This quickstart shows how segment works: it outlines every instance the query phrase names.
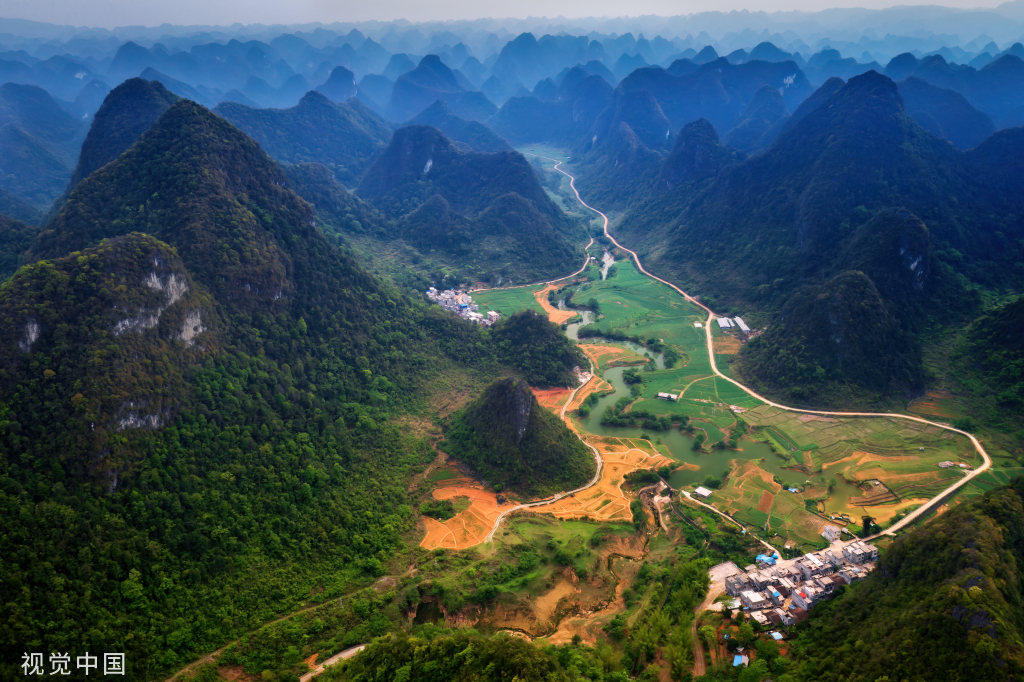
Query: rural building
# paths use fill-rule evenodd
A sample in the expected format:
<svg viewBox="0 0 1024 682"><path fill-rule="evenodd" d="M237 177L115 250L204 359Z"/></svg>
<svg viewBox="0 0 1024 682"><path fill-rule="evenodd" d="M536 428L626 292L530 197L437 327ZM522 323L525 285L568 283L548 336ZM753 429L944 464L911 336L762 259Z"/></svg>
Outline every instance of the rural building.
<svg viewBox="0 0 1024 682"><path fill-rule="evenodd" d="M831 550L824 550L817 555L821 557L828 563L835 567L843 565L845 563L842 556L841 552L834 552Z"/></svg>
<svg viewBox="0 0 1024 682"><path fill-rule="evenodd" d="M750 329L740 317L736 317L732 319L735 325L735 326L739 328L743 333L748 334L750 333Z"/></svg>
<svg viewBox="0 0 1024 682"><path fill-rule="evenodd" d="M751 590L746 590L740 593L740 598L745 608L752 610L759 610L768 607L768 600L762 593Z"/></svg>
<svg viewBox="0 0 1024 682"><path fill-rule="evenodd" d="M824 574L825 568L824 564L816 557L807 553L804 557L796 561L794 565L800 570L803 576L803 580L809 580Z"/></svg>
<svg viewBox="0 0 1024 682"><path fill-rule="evenodd" d="M721 329L728 329L732 327L731 321L727 318L717 318L717 321Z"/></svg>
<svg viewBox="0 0 1024 682"><path fill-rule="evenodd" d="M749 590L751 587L751 582L748 576L742 574L729 576L725 580L726 593L733 597L738 597L742 591Z"/></svg>
<svg viewBox="0 0 1024 682"><path fill-rule="evenodd" d="M765 612L765 614L771 623L775 626L784 625L782 618L779 613L779 609L772 609L772 610Z"/></svg>
<svg viewBox="0 0 1024 682"><path fill-rule="evenodd" d="M678 394L660 392L656 395L658 399L673 401L678 401Z"/></svg>
<svg viewBox="0 0 1024 682"><path fill-rule="evenodd" d="M794 622L794 624L799 623L806 621L808 617L808 613L805 609L799 608L792 608L791 606L790 614Z"/></svg>
<svg viewBox="0 0 1024 682"><path fill-rule="evenodd" d="M784 635L778 632L773 632L769 633L772 638L776 641L780 641L784 639Z"/></svg>
<svg viewBox="0 0 1024 682"><path fill-rule="evenodd" d="M792 598L792 603L799 608L809 611L817 602L826 596L820 586L806 584L793 593Z"/></svg>
<svg viewBox="0 0 1024 682"><path fill-rule="evenodd" d="M841 535L841 530L839 527L832 525L826 525L820 533L828 542L833 543L839 539Z"/></svg>
<svg viewBox="0 0 1024 682"><path fill-rule="evenodd" d="M760 625L766 627L769 625L770 621L767 616L763 613L759 611L755 611L750 614L751 618Z"/></svg>
<svg viewBox="0 0 1024 682"><path fill-rule="evenodd" d="M712 495L712 491L702 486L698 486L695 491L695 494L703 498L708 498Z"/></svg>
<svg viewBox="0 0 1024 682"><path fill-rule="evenodd" d="M941 468L950 468L955 466L955 463L951 461L942 461L944 462L939 462L938 465Z"/></svg>
<svg viewBox="0 0 1024 682"><path fill-rule="evenodd" d="M767 589L767 593L772 603L777 607L783 605L785 598L779 590L774 587L770 586Z"/></svg>
<svg viewBox="0 0 1024 682"><path fill-rule="evenodd" d="M878 555L878 549L861 541L856 541L843 548L843 553L844 557L849 563L856 564L877 561Z"/></svg>
<svg viewBox="0 0 1024 682"><path fill-rule="evenodd" d="M488 322L492 324L500 319L500 314L496 311L488 311L487 316Z"/></svg>
<svg viewBox="0 0 1024 682"><path fill-rule="evenodd" d="M770 566L774 566L778 558L778 554L771 555L758 554L755 560L758 564L762 563L766 564Z"/></svg>
<svg viewBox="0 0 1024 682"><path fill-rule="evenodd" d="M867 577L868 571L864 568L860 566L846 566L840 571L836 577L842 578L848 585L861 580Z"/></svg>
<svg viewBox="0 0 1024 682"><path fill-rule="evenodd" d="M741 666L746 667L749 665L749 658L744 655L735 654L733 661L733 667Z"/></svg>
<svg viewBox="0 0 1024 682"><path fill-rule="evenodd" d="M753 588L757 590L762 590L773 581L773 576L772 576L765 572L760 571L756 571L747 575Z"/></svg>
<svg viewBox="0 0 1024 682"><path fill-rule="evenodd" d="M694 327L698 329L702 329L703 327L702 323L700 322L694 322Z"/></svg>

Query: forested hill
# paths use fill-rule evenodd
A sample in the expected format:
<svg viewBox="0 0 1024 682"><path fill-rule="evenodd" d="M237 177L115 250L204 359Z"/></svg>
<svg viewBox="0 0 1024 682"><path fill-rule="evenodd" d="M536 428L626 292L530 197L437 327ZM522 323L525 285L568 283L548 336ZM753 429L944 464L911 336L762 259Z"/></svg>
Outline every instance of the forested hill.
<svg viewBox="0 0 1024 682"><path fill-rule="evenodd" d="M356 98L336 103L319 92L310 91L296 105L288 109L257 109L233 102L222 102L214 111L255 139L267 153L279 161L290 163L317 162L330 168L340 182L351 187L357 185L362 174L387 145L392 133L391 126Z"/></svg>
<svg viewBox="0 0 1024 682"><path fill-rule="evenodd" d="M468 465L481 477L494 484L496 490L508 488L527 496L541 496L581 486L591 478L596 470L596 463L593 455L574 433L556 415L540 406L526 382L506 377L492 383L479 398L452 416L442 447L452 456Z"/></svg>
<svg viewBox="0 0 1024 682"><path fill-rule="evenodd" d="M842 271L862 268L858 263L887 261L904 245L898 240L871 238L889 209L905 211L923 223L925 229L906 232L914 251L920 253L922 270L912 270L922 281L903 283L905 294L878 286L889 312L912 334L930 325L954 323L949 314L968 313L973 305L950 271L986 287L1019 287L1023 274L1012 264L1024 258L1019 193L1009 190L1004 182L1024 180L1019 162L1010 160L1009 150L1020 150L1024 137L1022 130L1004 131L966 154L925 130L907 115L895 82L871 71L840 86L831 81L796 111L799 116L763 153L720 167L709 182L683 182L667 191L652 191L635 204L614 230L631 246L638 246L656 271L674 278L723 312L747 306L780 312L801 287L822 285ZM841 384L873 392L888 390L859 379L866 375L853 368L836 378ZM775 389L809 383L806 377L793 374L771 380ZM897 355L903 352L898 333L876 349ZM789 338L793 344L814 345L814 340L802 335ZM876 267L867 275L878 285L885 275Z"/></svg>
<svg viewBox="0 0 1024 682"><path fill-rule="evenodd" d="M493 346L479 328L413 300L371 276L316 229L311 208L291 191L282 170L250 139L227 122L190 101L174 103L128 151L81 182L31 251L39 261L25 266L0 290L5 355L0 366L0 514L12 521L0 538L0 592L6 637L0 638L0 679L14 679L25 641L45 651L125 651L131 680L155 679L304 600L315 586L336 597L364 575L376 575L415 520L406 489L408 477L435 456L428 443L396 427L393 419L425 402L432 377L447 370L492 378L499 369Z"/></svg>
<svg viewBox="0 0 1024 682"><path fill-rule="evenodd" d="M382 155L366 171L357 193L398 223L394 235L423 253L435 254L452 268L461 271L464 279L494 283L527 282L564 275L581 257L585 236L582 224L564 214L545 192L529 163L519 152L474 153L460 150L442 133L433 127L416 125L399 129Z"/></svg>
<svg viewBox="0 0 1024 682"><path fill-rule="evenodd" d="M160 83L139 78L130 78L109 92L96 114L81 149L77 166L70 182L69 189L75 186L94 171L115 159L129 148L141 134L150 128L164 111L180 98L168 90Z"/></svg>
<svg viewBox="0 0 1024 682"><path fill-rule="evenodd" d="M1018 680L1024 675L1024 579L1021 574L1024 558L1024 479L1018 477L1010 485L992 490L976 501L950 510L928 524L901 536L883 553L875 570L862 582L846 589L844 596L818 604L792 646L793 668L783 679L812 682L873 682L877 680L927 680L931 682Z"/></svg>
<svg viewBox="0 0 1024 682"><path fill-rule="evenodd" d="M970 326L952 353L954 370L953 377L964 393L972 416L991 424L1020 424L1024 418L1024 319L1024 298L1017 299L982 316Z"/></svg>

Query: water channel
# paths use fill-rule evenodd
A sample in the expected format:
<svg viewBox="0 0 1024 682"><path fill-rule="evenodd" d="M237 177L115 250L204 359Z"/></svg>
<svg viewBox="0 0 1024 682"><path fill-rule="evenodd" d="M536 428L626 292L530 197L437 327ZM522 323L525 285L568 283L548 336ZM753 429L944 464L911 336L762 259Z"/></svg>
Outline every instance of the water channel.
<svg viewBox="0 0 1024 682"><path fill-rule="evenodd" d="M640 427L612 427L600 425L601 417L607 407L612 406L621 397L630 395L629 387L623 380L624 367L614 367L604 371L603 378L615 389L613 393L600 397L589 416L579 421L583 430L591 434L628 438L638 438L645 432L654 442L663 444L676 462L687 466L675 469L668 480L673 487L681 487L701 482L710 475L720 479L733 459L760 460L760 467L777 477L785 487L798 487L810 479L819 485L821 477L836 478L837 484L825 506L829 512L843 512L857 518L860 509L849 507L849 499L863 494L859 488L826 471L809 476L804 472L783 468L784 460L776 455L769 445L743 438L739 450L712 450L708 452L695 452L692 448L695 439L675 428L664 431L646 430ZM611 341L599 338L586 338L583 343L590 342L623 346L640 354L654 357L658 369L664 369L664 357L660 354L653 354L645 348L631 342ZM593 322L595 316L589 311L582 311L582 320L567 326L566 335L577 342L579 328Z"/></svg>

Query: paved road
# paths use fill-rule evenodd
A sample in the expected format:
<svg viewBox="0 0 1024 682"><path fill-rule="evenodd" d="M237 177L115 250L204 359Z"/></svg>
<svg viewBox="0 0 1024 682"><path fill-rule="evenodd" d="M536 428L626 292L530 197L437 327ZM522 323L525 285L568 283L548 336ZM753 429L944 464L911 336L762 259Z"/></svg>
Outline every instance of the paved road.
<svg viewBox="0 0 1024 682"><path fill-rule="evenodd" d="M365 649L366 645L358 645L349 648L326 660L311 671L303 675L299 678L301 682L309 682L313 677L322 673L326 667L333 665L339 661L350 658L354 656L361 651Z"/></svg>
<svg viewBox="0 0 1024 682"><path fill-rule="evenodd" d="M885 417L923 423L955 432L968 437L983 460L983 465L969 472L955 483L887 529L867 539L873 539L881 535L893 535L933 509L946 496L964 486L972 479L991 467L991 459L984 448L974 435L942 423L897 413L858 412L813 410L790 407L770 400L744 385L720 372L715 361L711 325L715 317L712 310L677 286L652 274L644 268L636 252L625 247L612 236L608 229L609 222L607 216L584 202L575 186L575 178L559 167L562 163L547 157L542 157L555 162L555 169L570 178L570 186L581 205L595 212L603 219L604 235L619 248L631 255L638 269L647 276L668 286L708 313L705 329L706 341L711 367L715 375L733 384L751 396L773 407L793 412L830 416L849 417Z"/></svg>

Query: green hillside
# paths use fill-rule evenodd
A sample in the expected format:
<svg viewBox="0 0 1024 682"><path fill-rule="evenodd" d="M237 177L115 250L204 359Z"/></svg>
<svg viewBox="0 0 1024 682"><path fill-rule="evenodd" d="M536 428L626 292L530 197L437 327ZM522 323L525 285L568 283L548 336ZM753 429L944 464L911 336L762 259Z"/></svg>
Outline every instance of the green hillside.
<svg viewBox="0 0 1024 682"><path fill-rule="evenodd" d="M426 441L395 425L396 417L423 408L436 376L490 377L497 371L493 348L479 328L409 298L369 274L314 227L311 207L289 190L282 170L240 131L196 104L179 100L125 154L82 181L32 250L36 257L0 289L5 345L0 377L0 511L16 521L0 538L0 599L5 604L0 677L14 677L25 641L45 650L125 651L131 680L154 679L310 597L313 587L332 597L377 574L415 520L405 480L435 456Z"/></svg>
<svg viewBox="0 0 1024 682"><path fill-rule="evenodd" d="M557 416L541 407L525 381L505 377L487 386L480 397L452 416L442 447L451 455L471 467L478 476L494 484L498 489L507 488L529 497L542 496L583 485L594 475L596 468L594 455Z"/></svg>

